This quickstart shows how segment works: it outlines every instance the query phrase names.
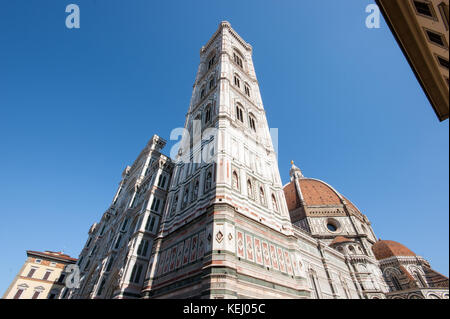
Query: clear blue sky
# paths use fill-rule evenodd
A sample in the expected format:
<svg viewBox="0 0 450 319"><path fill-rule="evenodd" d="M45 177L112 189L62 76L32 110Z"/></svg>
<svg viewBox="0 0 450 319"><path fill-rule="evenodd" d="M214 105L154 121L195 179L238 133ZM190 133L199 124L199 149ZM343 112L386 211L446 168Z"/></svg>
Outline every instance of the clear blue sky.
<svg viewBox="0 0 450 319"><path fill-rule="evenodd" d="M0 194L1 224L0 296L24 263L26 250L62 250L75 257L84 245L90 225L98 220L111 201L125 166L132 163L151 136L155 133L167 139L172 129L183 125L199 60L199 49L215 31L220 21L228 20L239 34L253 46L255 66L270 127L279 128L279 164L283 182L287 183L290 160L294 160L306 176L323 179L354 202L371 220L377 237L399 241L429 260L435 269L448 275L449 244L449 122L439 122L386 24L382 20L381 29L367 29L365 8L371 1L352 0L302 1L206 1L30 0L0 1ZM65 7L71 1L81 8L81 29L71 30L65 28Z"/></svg>

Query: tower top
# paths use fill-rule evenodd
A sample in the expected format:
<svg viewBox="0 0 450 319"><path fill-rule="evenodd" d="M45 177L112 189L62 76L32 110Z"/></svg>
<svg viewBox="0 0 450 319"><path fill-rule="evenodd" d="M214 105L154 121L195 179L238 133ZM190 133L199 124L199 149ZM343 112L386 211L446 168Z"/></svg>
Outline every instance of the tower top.
<svg viewBox="0 0 450 319"><path fill-rule="evenodd" d="M228 33L240 43L247 51L252 52L252 46L248 43L233 29L229 21L224 20L219 23L218 28L216 31L203 47L201 48L200 53L201 54L207 51L210 46L218 36L225 33L225 30L228 30Z"/></svg>
<svg viewBox="0 0 450 319"><path fill-rule="evenodd" d="M295 179L296 178L304 178L304 177L301 170L295 165L293 160L291 160L291 167L289 175L290 173L291 180Z"/></svg>

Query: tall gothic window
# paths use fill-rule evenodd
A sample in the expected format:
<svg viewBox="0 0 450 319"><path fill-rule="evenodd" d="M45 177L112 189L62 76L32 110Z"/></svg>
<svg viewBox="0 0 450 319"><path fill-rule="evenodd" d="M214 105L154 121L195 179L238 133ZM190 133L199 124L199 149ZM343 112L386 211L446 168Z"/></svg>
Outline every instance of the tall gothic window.
<svg viewBox="0 0 450 319"><path fill-rule="evenodd" d="M205 96L206 94L206 90L204 85L201 89L200 97L202 100Z"/></svg>
<svg viewBox="0 0 450 319"><path fill-rule="evenodd" d="M207 191L211 189L212 181L212 176L211 172L208 172L205 180L205 190Z"/></svg>
<svg viewBox="0 0 450 319"><path fill-rule="evenodd" d="M247 192L249 197L252 198L253 198L253 191L252 184L250 179L248 179L247 182Z"/></svg>
<svg viewBox="0 0 450 319"><path fill-rule="evenodd" d="M233 54L233 59L236 64L240 67L243 68L243 61L241 56L239 56L235 51Z"/></svg>
<svg viewBox="0 0 450 319"><path fill-rule="evenodd" d="M245 90L245 94L249 97L250 97L250 89L248 85L246 83L244 89Z"/></svg>
<svg viewBox="0 0 450 319"><path fill-rule="evenodd" d="M206 124L210 122L211 118L211 105L208 105L206 108L205 117L205 121L204 123Z"/></svg>
<svg viewBox="0 0 450 319"><path fill-rule="evenodd" d="M392 283L396 291L402 290L400 283L398 279L395 275L392 275L391 278Z"/></svg>
<svg viewBox="0 0 450 319"><path fill-rule="evenodd" d="M234 75L234 81L235 87L236 85L239 89L240 87L240 78L236 75Z"/></svg>
<svg viewBox="0 0 450 319"><path fill-rule="evenodd" d="M266 204L265 199L264 191L262 185L259 190L260 202L260 203L264 205Z"/></svg>
<svg viewBox="0 0 450 319"><path fill-rule="evenodd" d="M185 207L188 202L189 195L189 191L187 187L186 188L184 191L183 200L182 205L183 203L183 207Z"/></svg>
<svg viewBox="0 0 450 319"><path fill-rule="evenodd" d="M239 190L239 179L238 175L236 171L233 171L232 178L232 185L233 189L238 190Z"/></svg>
<svg viewBox="0 0 450 319"><path fill-rule="evenodd" d="M274 194L272 194L272 205L275 212L278 213L278 211L279 211L277 202L276 198Z"/></svg>
<svg viewBox="0 0 450 319"><path fill-rule="evenodd" d="M209 89L212 90L210 89L214 88L215 84L215 78L214 77L212 78L211 79L209 83Z"/></svg>
<svg viewBox="0 0 450 319"><path fill-rule="evenodd" d="M256 121L253 115L250 115L249 118L249 124L251 129L255 132L256 132Z"/></svg>
<svg viewBox="0 0 450 319"><path fill-rule="evenodd" d="M243 123L243 112L242 108L238 105L236 105L236 118Z"/></svg>
<svg viewBox="0 0 450 319"><path fill-rule="evenodd" d="M426 284L423 278L419 272L417 271L415 271L415 277L416 277L420 287L426 287Z"/></svg>
<svg viewBox="0 0 450 319"><path fill-rule="evenodd" d="M199 183L198 178L195 182L193 190L193 196L192 200L193 200L197 199L199 187Z"/></svg>
<svg viewBox="0 0 450 319"><path fill-rule="evenodd" d="M210 59L208 63L208 70L214 65L215 61L215 55L213 55Z"/></svg>
<svg viewBox="0 0 450 319"><path fill-rule="evenodd" d="M176 194L173 201L172 206L172 216L173 214L176 210L177 208L178 198L178 194Z"/></svg>

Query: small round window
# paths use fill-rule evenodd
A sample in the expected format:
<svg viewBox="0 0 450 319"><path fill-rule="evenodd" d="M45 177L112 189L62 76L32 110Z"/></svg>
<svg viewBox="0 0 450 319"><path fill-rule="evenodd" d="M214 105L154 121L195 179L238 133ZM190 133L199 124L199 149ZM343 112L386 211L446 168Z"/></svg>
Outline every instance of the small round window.
<svg viewBox="0 0 450 319"><path fill-rule="evenodd" d="M340 226L338 221L332 218L330 218L326 220L326 226L328 230L328 231L332 232L336 232L338 231Z"/></svg>
<svg viewBox="0 0 450 319"><path fill-rule="evenodd" d="M330 231L334 232L338 229L337 228L334 224L330 223L329 224L328 222L327 227Z"/></svg>

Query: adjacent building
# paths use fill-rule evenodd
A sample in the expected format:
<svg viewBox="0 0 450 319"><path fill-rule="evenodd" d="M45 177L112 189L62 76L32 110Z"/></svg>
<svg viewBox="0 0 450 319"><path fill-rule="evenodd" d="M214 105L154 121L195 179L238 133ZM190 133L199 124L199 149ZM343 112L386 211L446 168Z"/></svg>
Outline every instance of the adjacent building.
<svg viewBox="0 0 450 319"><path fill-rule="evenodd" d="M384 0L376 0L379 7L385 19L409 63L440 121L448 119L449 113L449 0L404 0L400 1Z"/></svg>
<svg viewBox="0 0 450 319"><path fill-rule="evenodd" d="M60 297L61 290L65 285L65 274L64 270L67 265L75 264L78 260L60 252L47 251L43 252L33 251L27 251L27 259L19 272L3 296L3 299L55 299Z"/></svg>
<svg viewBox="0 0 450 319"><path fill-rule="evenodd" d="M292 161L289 184L282 184L252 58L253 48L239 36L227 21L221 23L211 38L200 50L200 62L177 156L173 160L161 154L165 141L155 134L130 168L125 168L116 194L99 222L90 227L87 241L78 259L81 275L79 289L65 289L61 295L69 298L294 298L303 299L448 298L448 278L432 270L429 263L399 243L378 240L367 216L348 199L326 182L305 176Z"/></svg>

